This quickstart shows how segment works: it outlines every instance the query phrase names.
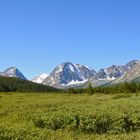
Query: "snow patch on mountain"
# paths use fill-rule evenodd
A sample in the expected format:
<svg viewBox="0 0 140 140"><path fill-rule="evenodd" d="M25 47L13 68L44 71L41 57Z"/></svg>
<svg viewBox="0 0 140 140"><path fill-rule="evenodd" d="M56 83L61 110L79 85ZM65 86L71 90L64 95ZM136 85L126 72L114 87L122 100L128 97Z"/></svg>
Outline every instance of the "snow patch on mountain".
<svg viewBox="0 0 140 140"><path fill-rule="evenodd" d="M94 70L92 68L86 65L82 65L84 66L88 69L90 70Z"/></svg>
<svg viewBox="0 0 140 140"><path fill-rule="evenodd" d="M79 65L74 64L74 65L76 68L78 72L78 74L77 72L78 76L82 79L82 81L86 80L86 79L82 74L78 66Z"/></svg>
<svg viewBox="0 0 140 140"><path fill-rule="evenodd" d="M75 72L74 68L70 63L69 67L72 72Z"/></svg>
<svg viewBox="0 0 140 140"><path fill-rule="evenodd" d="M63 70L62 66L60 64L56 72L57 73L61 73Z"/></svg>
<svg viewBox="0 0 140 140"><path fill-rule="evenodd" d="M73 80L67 84L61 84L62 86L66 86L78 84L86 83L88 80L79 81L77 80L75 81Z"/></svg>
<svg viewBox="0 0 140 140"><path fill-rule="evenodd" d="M49 76L49 74L45 73L44 73L40 75L34 78L33 78L32 82L39 83L43 83L41 82Z"/></svg>

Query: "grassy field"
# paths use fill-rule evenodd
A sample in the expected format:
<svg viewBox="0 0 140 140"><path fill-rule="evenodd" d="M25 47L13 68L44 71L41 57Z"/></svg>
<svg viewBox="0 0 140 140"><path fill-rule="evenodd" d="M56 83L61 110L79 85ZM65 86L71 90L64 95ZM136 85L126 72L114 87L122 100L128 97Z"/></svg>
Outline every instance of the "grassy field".
<svg viewBox="0 0 140 140"><path fill-rule="evenodd" d="M63 94L55 94L51 93L47 94L31 93L0 93L0 140L9 140L13 139L22 140L57 140L140 140L140 98L139 94L118 94L112 95L96 94L91 96L86 94L77 95Z"/></svg>

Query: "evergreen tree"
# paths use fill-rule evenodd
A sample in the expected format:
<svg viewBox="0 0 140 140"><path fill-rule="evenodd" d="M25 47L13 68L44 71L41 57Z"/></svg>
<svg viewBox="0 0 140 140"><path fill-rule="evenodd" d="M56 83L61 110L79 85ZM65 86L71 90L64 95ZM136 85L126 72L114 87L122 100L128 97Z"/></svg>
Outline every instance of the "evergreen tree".
<svg viewBox="0 0 140 140"><path fill-rule="evenodd" d="M134 81L130 83L130 89L131 93L136 93L137 91L137 86L135 82Z"/></svg>
<svg viewBox="0 0 140 140"><path fill-rule="evenodd" d="M87 89L87 93L90 95L94 94L93 93L93 89L91 84L90 82Z"/></svg>

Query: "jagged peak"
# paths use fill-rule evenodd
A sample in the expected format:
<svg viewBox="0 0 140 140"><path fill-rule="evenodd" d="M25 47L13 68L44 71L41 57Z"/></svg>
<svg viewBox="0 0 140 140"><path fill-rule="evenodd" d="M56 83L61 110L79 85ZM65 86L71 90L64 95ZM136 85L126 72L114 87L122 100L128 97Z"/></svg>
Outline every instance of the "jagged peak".
<svg viewBox="0 0 140 140"><path fill-rule="evenodd" d="M27 79L21 72L17 67L10 67L8 68L4 71L0 73L0 75L8 77L16 77L24 80L28 80Z"/></svg>

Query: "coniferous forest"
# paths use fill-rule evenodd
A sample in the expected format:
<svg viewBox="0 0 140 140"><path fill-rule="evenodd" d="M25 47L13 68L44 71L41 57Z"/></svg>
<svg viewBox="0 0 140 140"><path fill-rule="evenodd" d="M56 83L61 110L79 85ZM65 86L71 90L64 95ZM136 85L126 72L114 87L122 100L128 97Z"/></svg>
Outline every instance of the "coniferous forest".
<svg viewBox="0 0 140 140"><path fill-rule="evenodd" d="M47 86L41 84L37 84L26 80L22 80L18 78L4 77L0 77L0 92L56 92L57 90L57 89Z"/></svg>

